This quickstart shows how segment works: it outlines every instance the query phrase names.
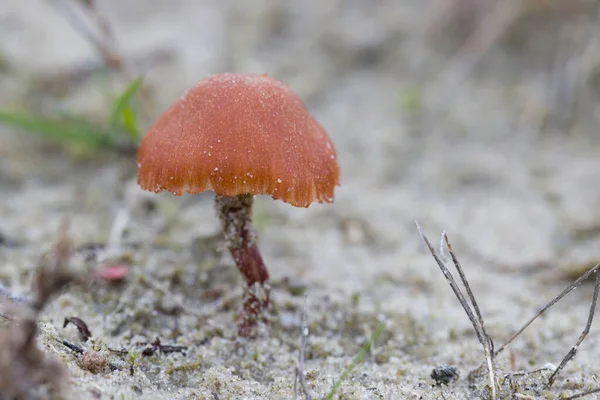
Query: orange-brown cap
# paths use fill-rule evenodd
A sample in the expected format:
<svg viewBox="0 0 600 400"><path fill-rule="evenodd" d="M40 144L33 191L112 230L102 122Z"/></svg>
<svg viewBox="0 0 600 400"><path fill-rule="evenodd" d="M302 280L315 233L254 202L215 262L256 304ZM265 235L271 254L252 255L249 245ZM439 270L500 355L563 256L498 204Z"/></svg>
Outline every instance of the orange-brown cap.
<svg viewBox="0 0 600 400"><path fill-rule="evenodd" d="M138 151L138 183L143 189L157 192L165 189L179 196L185 191L193 194L212 189L219 196L235 196L241 194L266 194L298 207L307 207L313 202L333 202L335 186L339 185L339 173L334 146L323 128L313 119L300 99L287 85L266 75L225 73L210 77L200 82L164 112L143 138Z"/></svg>

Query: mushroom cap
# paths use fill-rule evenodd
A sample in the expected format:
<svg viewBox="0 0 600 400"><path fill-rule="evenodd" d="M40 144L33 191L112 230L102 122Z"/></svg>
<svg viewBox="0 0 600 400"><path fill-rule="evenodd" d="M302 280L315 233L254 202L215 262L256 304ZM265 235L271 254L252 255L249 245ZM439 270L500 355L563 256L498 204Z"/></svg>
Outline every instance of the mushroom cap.
<svg viewBox="0 0 600 400"><path fill-rule="evenodd" d="M158 192L165 189L179 196L185 191L194 194L210 189L220 196L235 196L241 194L266 194L298 207L307 207L313 202L333 202L335 186L339 185L339 169L333 144L320 124L314 120L299 97L284 83L266 75L225 73L212 76L199 82L164 112L142 139L137 155L138 183L142 189Z"/></svg>

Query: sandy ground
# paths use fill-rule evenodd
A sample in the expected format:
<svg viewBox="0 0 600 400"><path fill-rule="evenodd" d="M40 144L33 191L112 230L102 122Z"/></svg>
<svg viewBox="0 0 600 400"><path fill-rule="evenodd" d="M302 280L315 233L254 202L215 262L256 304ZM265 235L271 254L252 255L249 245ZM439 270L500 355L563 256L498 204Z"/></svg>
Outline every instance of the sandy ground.
<svg viewBox="0 0 600 400"><path fill-rule="evenodd" d="M329 133L337 148L343 178L334 203L300 210L268 198L257 198L255 220L263 253L272 274L274 308L271 329L256 341L237 339L234 319L241 294L241 279L223 247L211 195L175 197L141 192L136 184L134 159L104 154L79 158L20 132L0 128L0 233L7 238L0 246L0 281L17 291L27 292L38 257L51 246L62 218L69 217L71 237L78 246L106 242L117 215L130 215L119 256L125 254L132 263L130 280L118 289L74 290L55 300L43 315L40 343L49 356L61 359L71 372L71 398L132 399L293 399L297 361L302 310L306 294L309 333L305 366L308 389L314 398L323 398L382 320L386 327L365 359L340 386L335 399L489 399L485 374L469 374L483 363L483 351L466 316L418 235L413 221L418 220L431 240L438 244L442 229L448 233L477 297L490 334L498 347L539 308L599 259L600 149L598 94L590 83L571 129L539 129L548 109L546 92L552 79L554 31L576 27L582 18L567 15L558 23L527 27L533 33L519 47L507 39L496 45L464 79L439 79L452 45L426 40L425 27L437 7L435 2L401 1L132 1L101 1L100 10L112 23L121 52L135 60L155 50L164 50L172 56L158 64L133 66L144 73L161 110L192 84L211 73L223 71L266 72L291 84ZM43 91L34 83L60 70L97 61L94 51L47 2L7 0L0 5L0 105L6 108L28 106L37 111L68 109L94 116L105 112L106 91L93 79L60 93ZM556 399L599 386L600 330L595 324L579 351L551 389L544 386L550 372L502 380L509 371L531 371L550 363L557 365L582 332L594 286L587 282L538 320L497 359L500 398L509 399L513 393L539 398ZM75 355L52 340L55 336L97 349L123 370L93 374L80 368ZM187 353L139 357L130 377L127 358L108 352L158 338L165 343L189 346ZM444 363L458 368L461 378L447 386L436 386L431 371ZM82 344L73 326L62 328L64 316L77 316L88 322L94 343ZM95 268L92 250L80 250L72 263L79 268Z"/></svg>

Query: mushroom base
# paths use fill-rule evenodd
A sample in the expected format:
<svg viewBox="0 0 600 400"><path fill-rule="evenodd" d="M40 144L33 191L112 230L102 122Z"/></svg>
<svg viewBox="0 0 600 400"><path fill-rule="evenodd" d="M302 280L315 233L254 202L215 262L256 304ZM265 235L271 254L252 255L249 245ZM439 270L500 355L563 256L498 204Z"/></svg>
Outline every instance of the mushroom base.
<svg viewBox="0 0 600 400"><path fill-rule="evenodd" d="M245 287L243 308L238 316L238 334L243 337L256 337L258 332L260 324L267 324L268 320L264 311L269 307L270 287L268 283L257 283Z"/></svg>
<svg viewBox="0 0 600 400"><path fill-rule="evenodd" d="M256 234L251 225L251 215L253 200L253 195L246 194L233 197L227 196L216 196L216 208L230 252L237 267L247 283L247 288L245 292L243 309L240 318L239 335L244 336L254 336L258 322L265 321L264 311L269 307L269 285L264 283L270 278L256 243Z"/></svg>

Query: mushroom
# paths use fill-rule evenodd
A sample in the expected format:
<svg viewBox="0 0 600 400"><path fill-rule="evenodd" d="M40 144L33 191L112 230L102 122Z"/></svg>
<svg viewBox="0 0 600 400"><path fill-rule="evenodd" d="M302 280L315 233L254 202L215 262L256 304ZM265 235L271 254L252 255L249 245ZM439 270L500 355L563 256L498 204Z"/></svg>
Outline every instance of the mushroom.
<svg viewBox="0 0 600 400"><path fill-rule="evenodd" d="M143 138L138 151L138 183L142 189L156 192L167 190L178 196L185 192L195 194L208 190L214 191L216 208L229 249L236 265L247 284L239 331L242 336L255 335L258 321L266 321L265 312L269 304L268 273L257 246L257 239L251 223L251 214L254 195L266 194L297 207L308 207L312 202L333 203L335 186L339 185L339 173L334 146L322 126L313 119L299 97L284 83L267 75L231 73L213 75L199 82L164 112Z"/></svg>

